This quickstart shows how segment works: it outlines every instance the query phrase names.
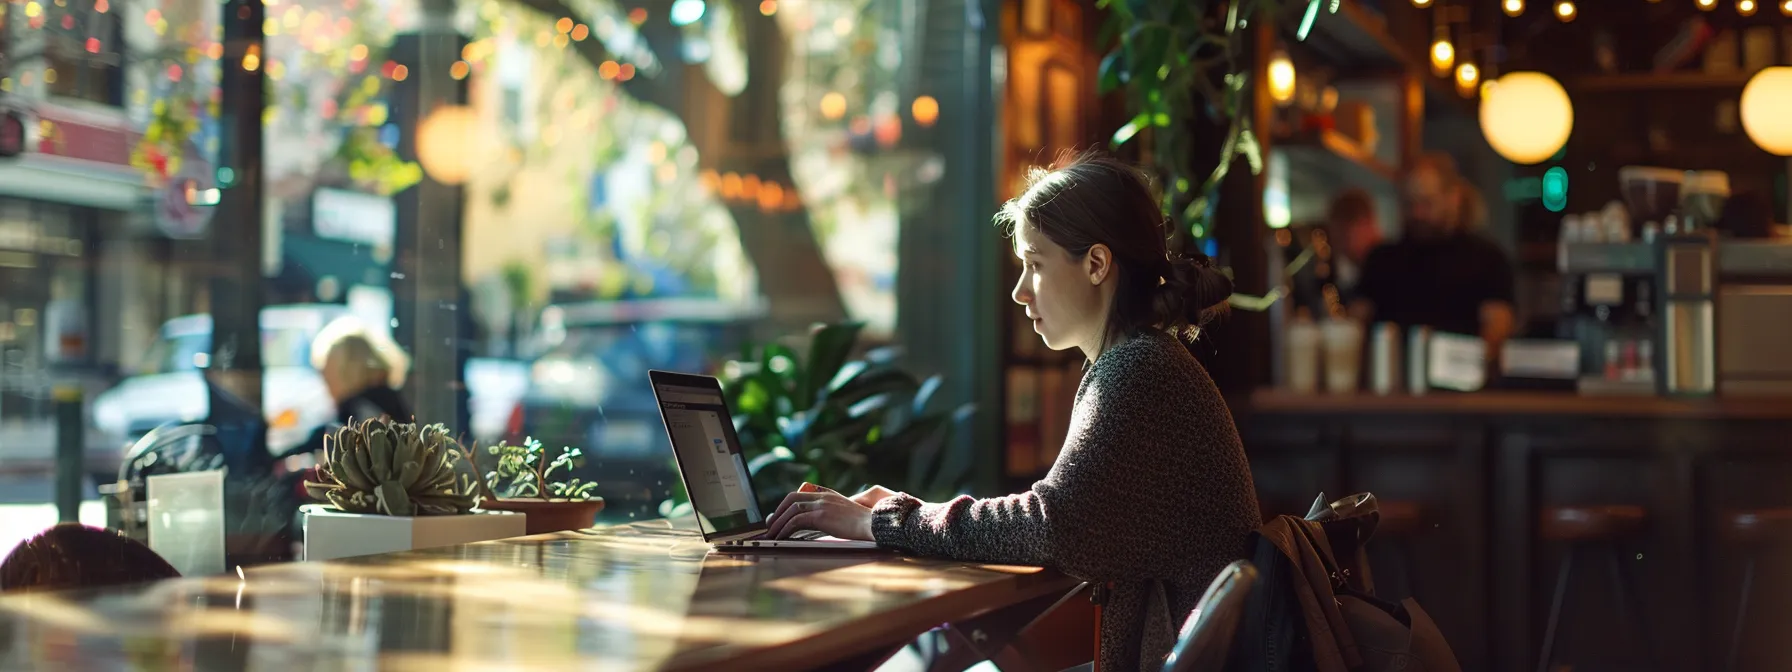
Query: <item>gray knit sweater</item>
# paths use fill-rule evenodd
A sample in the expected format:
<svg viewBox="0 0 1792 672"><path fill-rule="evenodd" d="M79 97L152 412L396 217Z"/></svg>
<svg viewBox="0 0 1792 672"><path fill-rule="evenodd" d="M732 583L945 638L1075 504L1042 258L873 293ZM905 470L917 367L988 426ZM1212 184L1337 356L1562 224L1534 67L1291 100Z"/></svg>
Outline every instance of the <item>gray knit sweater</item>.
<svg viewBox="0 0 1792 672"><path fill-rule="evenodd" d="M1048 474L1024 493L985 500L965 496L932 505L903 494L886 499L874 508L873 531L879 544L919 554L971 561L1048 566L1082 579L1114 584L1103 605L1100 659L1103 671L1158 670L1177 632L1213 578L1228 562L1246 557L1248 536L1261 522L1249 466L1228 409L1208 374L1173 336L1150 329L1103 353L1086 373L1078 390L1066 443Z"/></svg>

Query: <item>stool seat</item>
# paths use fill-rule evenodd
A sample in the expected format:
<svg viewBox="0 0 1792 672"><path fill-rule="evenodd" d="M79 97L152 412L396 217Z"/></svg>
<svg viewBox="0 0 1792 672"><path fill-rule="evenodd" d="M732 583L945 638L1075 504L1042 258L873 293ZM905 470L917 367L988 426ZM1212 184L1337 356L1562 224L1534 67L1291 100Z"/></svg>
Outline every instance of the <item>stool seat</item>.
<svg viewBox="0 0 1792 672"><path fill-rule="evenodd" d="M1409 500L1379 500L1377 504L1380 517L1375 536L1399 537L1412 535L1420 531L1426 521L1427 512L1424 506L1418 502Z"/></svg>
<svg viewBox="0 0 1792 672"><path fill-rule="evenodd" d="M1594 505L1590 506L1554 506L1545 508L1541 515L1540 535L1544 540L1559 541L1593 541L1610 540L1634 535L1642 529L1647 519L1647 513L1643 507L1634 505Z"/></svg>
<svg viewBox="0 0 1792 672"><path fill-rule="evenodd" d="M1792 542L1792 508L1763 508L1730 511L1725 513L1720 522L1720 527L1726 538L1730 541L1742 544L1762 544L1778 542Z"/></svg>

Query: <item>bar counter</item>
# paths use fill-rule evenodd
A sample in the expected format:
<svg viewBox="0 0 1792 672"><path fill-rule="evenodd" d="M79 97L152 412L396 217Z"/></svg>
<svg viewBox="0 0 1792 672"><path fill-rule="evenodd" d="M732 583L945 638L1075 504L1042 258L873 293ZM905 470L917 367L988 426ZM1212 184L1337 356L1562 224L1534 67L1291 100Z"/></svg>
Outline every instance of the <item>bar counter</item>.
<svg viewBox="0 0 1792 672"><path fill-rule="evenodd" d="M1792 399L1726 398L1683 400L1648 397L1600 397L1538 392L1434 393L1418 396L1306 395L1266 389L1231 401L1266 514L1303 514L1315 496L1373 492L1398 516L1383 516L1395 524L1369 544L1379 584L1394 597L1413 594L1438 621L1467 670L1534 670L1567 543L1551 538L1545 520L1569 507L1624 507L1645 517L1640 532L1613 548L1600 547L1574 570L1557 647L1569 646L1590 669L1638 669L1646 656L1665 669L1717 669L1732 639L1746 561L1755 551L1733 539L1738 514L1781 511L1792 522ZM1774 640L1772 628L1792 620L1785 596L1792 585L1792 561L1755 554L1757 565L1741 669L1792 669L1792 656ZM1642 585L1641 607L1625 609L1614 603L1605 557L1623 557ZM1646 615L1655 651L1649 651L1616 615L1630 611Z"/></svg>
<svg viewBox="0 0 1792 672"><path fill-rule="evenodd" d="M1596 396L1562 392L1486 392L1468 393L1434 392L1425 395L1325 394L1302 394L1276 389L1262 389L1251 394L1243 406L1248 412L1274 414L1434 414L1528 416L1566 416L1712 420L1723 419L1748 420L1792 420L1792 398L1750 398L1672 399L1654 396Z"/></svg>
<svg viewBox="0 0 1792 672"><path fill-rule="evenodd" d="M695 532L655 522L324 562L280 564L248 569L239 576L179 579L130 587L0 597L0 669L401 670L868 669L913 638L938 626L978 619L979 646L1000 637L994 620L1025 622L1076 589L1080 583L1051 570L914 559L888 553L714 554Z"/></svg>

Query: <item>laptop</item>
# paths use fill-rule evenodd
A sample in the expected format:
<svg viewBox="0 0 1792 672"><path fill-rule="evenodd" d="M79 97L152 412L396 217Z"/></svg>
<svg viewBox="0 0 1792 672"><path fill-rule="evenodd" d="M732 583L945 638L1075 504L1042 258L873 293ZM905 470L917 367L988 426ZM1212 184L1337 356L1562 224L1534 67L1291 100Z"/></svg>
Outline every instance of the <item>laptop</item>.
<svg viewBox="0 0 1792 672"><path fill-rule="evenodd" d="M685 488L705 541L724 551L805 550L877 550L876 542L844 540L805 530L794 539L776 540L764 538L767 528L766 517L774 512L761 510L719 381L714 377L650 370L650 380Z"/></svg>

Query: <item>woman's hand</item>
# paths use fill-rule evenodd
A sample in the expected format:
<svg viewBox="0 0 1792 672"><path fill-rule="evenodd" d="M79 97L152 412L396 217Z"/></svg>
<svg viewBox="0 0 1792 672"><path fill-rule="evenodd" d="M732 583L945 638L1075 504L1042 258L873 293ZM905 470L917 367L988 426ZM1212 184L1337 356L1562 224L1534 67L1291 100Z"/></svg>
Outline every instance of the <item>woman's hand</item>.
<svg viewBox="0 0 1792 672"><path fill-rule="evenodd" d="M874 485L858 494L854 495L850 499L854 502L868 508L873 508L884 499L899 494L882 486Z"/></svg>
<svg viewBox="0 0 1792 672"><path fill-rule="evenodd" d="M784 540L797 531L814 530L840 539L874 541L871 524L872 509L827 488L805 484L801 489L788 495L768 520L767 538Z"/></svg>

